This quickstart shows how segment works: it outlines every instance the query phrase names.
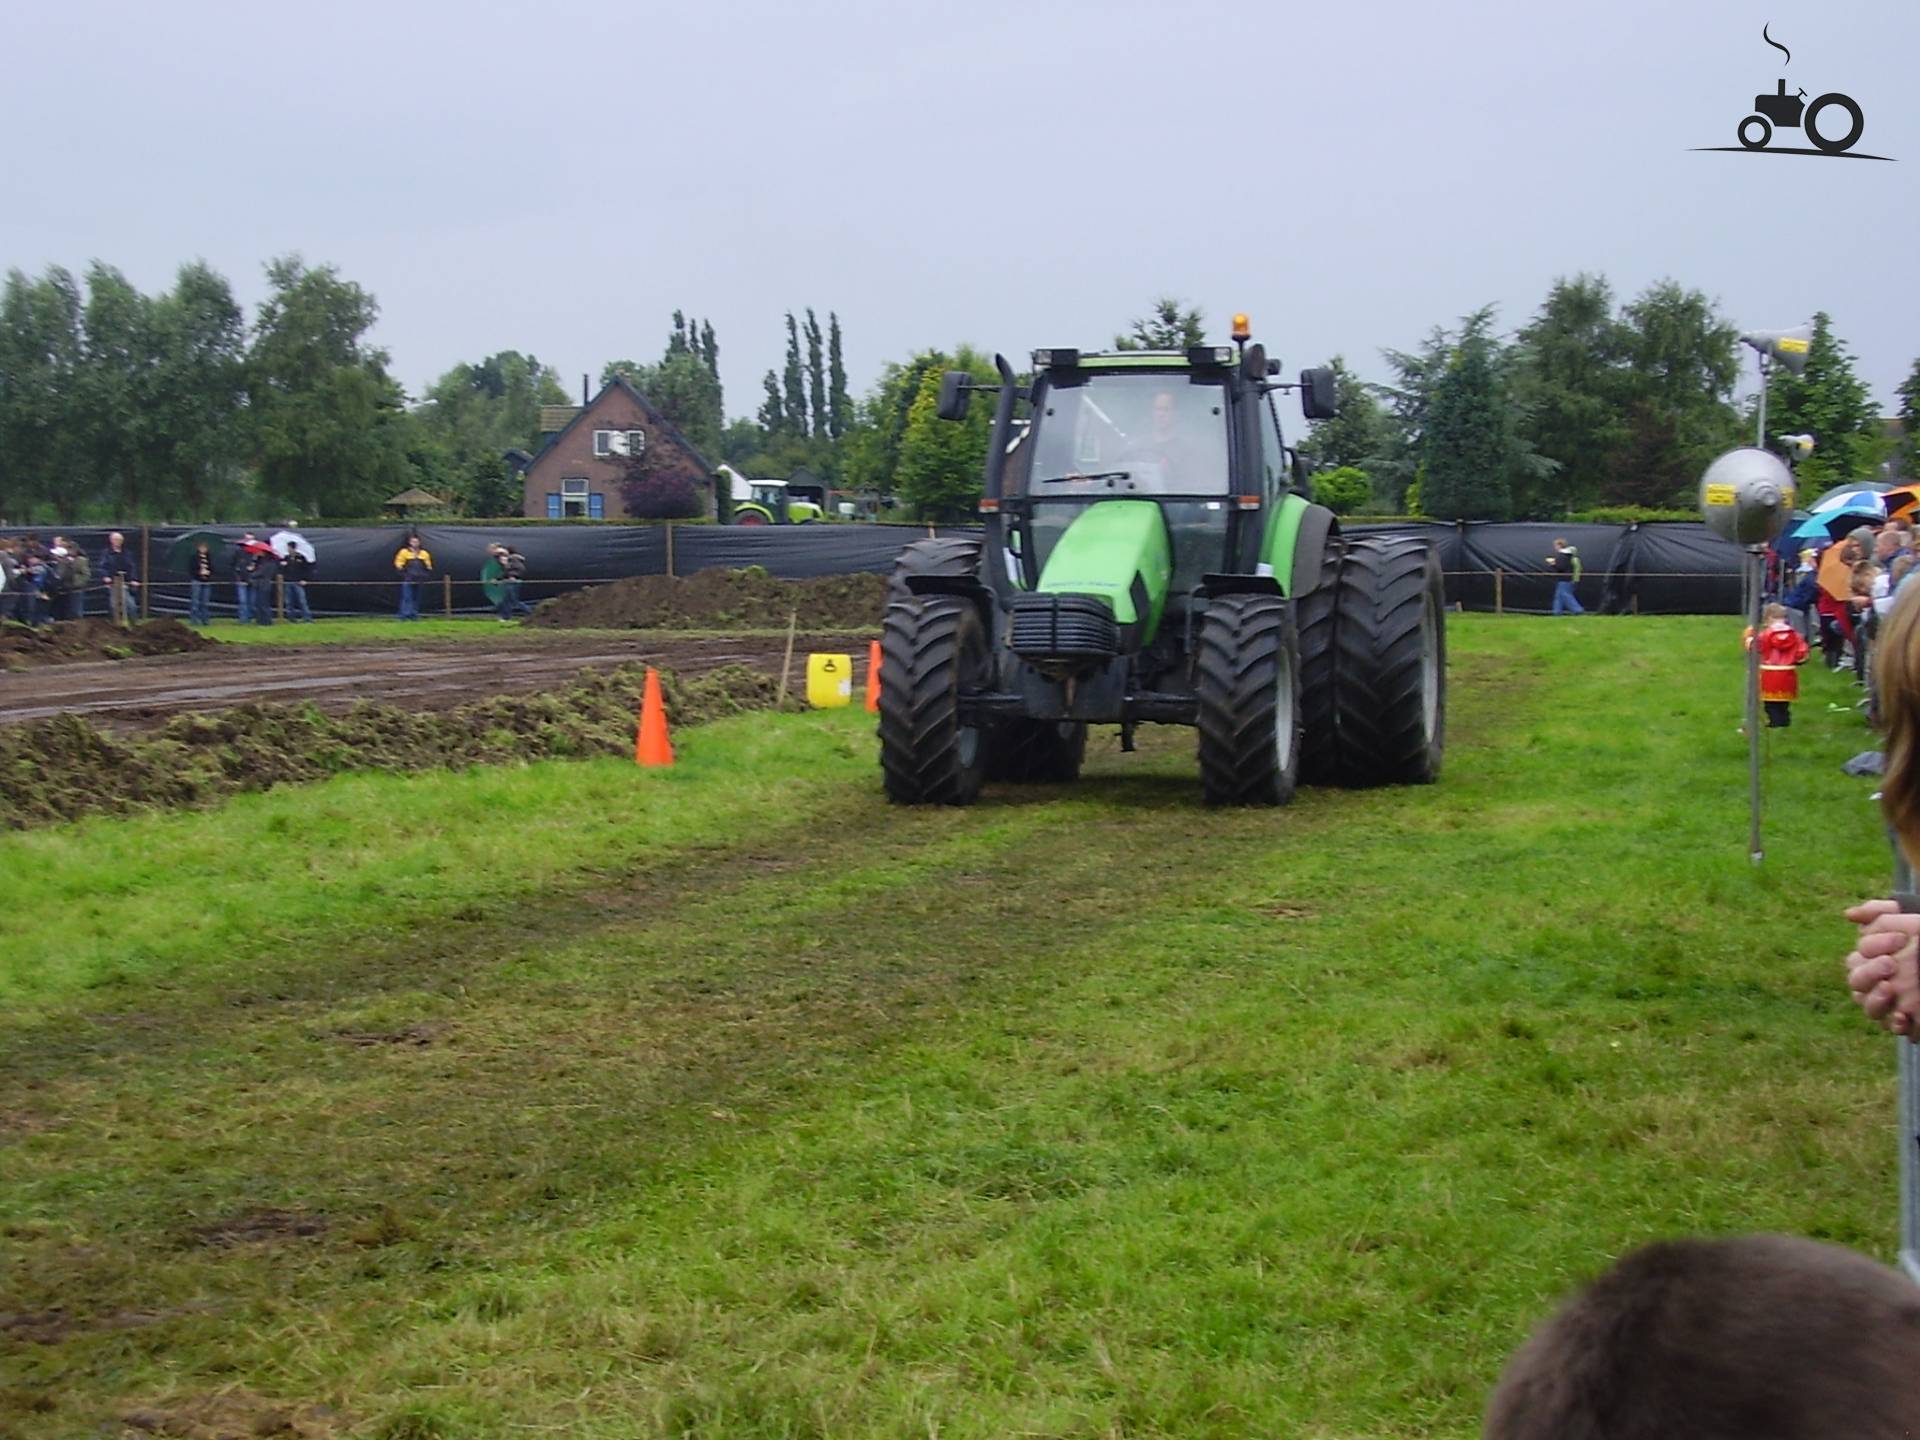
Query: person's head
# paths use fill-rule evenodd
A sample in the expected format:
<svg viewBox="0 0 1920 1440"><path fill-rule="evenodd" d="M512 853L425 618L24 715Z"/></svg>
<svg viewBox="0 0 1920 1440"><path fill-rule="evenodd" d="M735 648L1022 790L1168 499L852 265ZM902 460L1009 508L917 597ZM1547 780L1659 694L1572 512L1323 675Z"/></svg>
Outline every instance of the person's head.
<svg viewBox="0 0 1920 1440"><path fill-rule="evenodd" d="M1564 551L1569 548L1568 543L1564 538L1557 537L1552 541L1553 547L1556 551Z"/></svg>
<svg viewBox="0 0 1920 1440"><path fill-rule="evenodd" d="M1852 556L1854 560L1865 559L1872 554L1876 533L1871 526L1859 526L1848 534L1847 541L1852 548Z"/></svg>
<svg viewBox="0 0 1920 1440"><path fill-rule="evenodd" d="M1884 562L1899 548L1900 542L1899 532L1889 527L1879 532L1875 537L1872 552L1875 559Z"/></svg>
<svg viewBox="0 0 1920 1440"><path fill-rule="evenodd" d="M1841 1432L1855 1440L1893 1440L1910 1435L1915 1367L1920 1365L1920 1291L1904 1274L1848 1249L1796 1237L1755 1235L1659 1242L1629 1254L1551 1315L1510 1358L1486 1407L1482 1440L1568 1440L1572 1437L1730 1436L1762 1433L1774 1440L1822 1440Z"/></svg>
<svg viewBox="0 0 1920 1440"><path fill-rule="evenodd" d="M1920 863L1920 589L1919 585L1901 593L1886 619L1874 649L1875 670L1886 733L1885 768L1881 790L1883 810L1901 849L1911 863Z"/></svg>
<svg viewBox="0 0 1920 1440"><path fill-rule="evenodd" d="M1851 593L1862 595L1870 593L1873 582L1880 572L1880 568L1871 561L1862 561L1853 565L1850 576Z"/></svg>
<svg viewBox="0 0 1920 1440"><path fill-rule="evenodd" d="M1787 611L1785 605L1777 603L1770 603L1765 607L1764 618L1768 624L1784 624L1787 620Z"/></svg>
<svg viewBox="0 0 1920 1440"><path fill-rule="evenodd" d="M416 549L420 547L420 537L417 532L409 532L406 538L407 547Z"/></svg>
<svg viewBox="0 0 1920 1440"><path fill-rule="evenodd" d="M109 539L110 548L117 551L123 547L125 538L123 532L110 532Z"/></svg>
<svg viewBox="0 0 1920 1440"><path fill-rule="evenodd" d="M1161 389L1154 394L1151 413L1152 436L1155 441L1163 442L1171 438L1177 428L1178 416L1178 402L1173 390Z"/></svg>
<svg viewBox="0 0 1920 1440"><path fill-rule="evenodd" d="M256 538L253 532L244 532L242 539L242 544L248 544L255 543Z"/></svg>

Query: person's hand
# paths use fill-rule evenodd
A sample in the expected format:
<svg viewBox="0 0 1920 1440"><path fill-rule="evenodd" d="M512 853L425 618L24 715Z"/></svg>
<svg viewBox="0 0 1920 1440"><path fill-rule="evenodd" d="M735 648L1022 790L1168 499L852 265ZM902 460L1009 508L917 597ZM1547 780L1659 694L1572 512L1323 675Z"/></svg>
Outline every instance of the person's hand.
<svg viewBox="0 0 1920 1440"><path fill-rule="evenodd" d="M1850 922L1862 927L1872 924L1884 916L1897 915L1900 911L1898 903L1888 898L1876 898L1863 901L1845 911L1845 918Z"/></svg>
<svg viewBox="0 0 1920 1440"><path fill-rule="evenodd" d="M1864 1013L1894 1034L1920 1039L1920 939L1895 930L1863 933L1855 950L1847 956L1848 984Z"/></svg>

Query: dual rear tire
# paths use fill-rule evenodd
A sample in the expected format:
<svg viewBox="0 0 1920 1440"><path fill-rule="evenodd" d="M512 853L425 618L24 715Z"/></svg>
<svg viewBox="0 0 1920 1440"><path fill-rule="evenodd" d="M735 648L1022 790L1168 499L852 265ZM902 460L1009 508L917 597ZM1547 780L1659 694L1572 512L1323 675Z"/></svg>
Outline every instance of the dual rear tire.
<svg viewBox="0 0 1920 1440"><path fill-rule="evenodd" d="M1445 729L1444 583L1437 556L1424 541L1380 537L1331 541L1316 588L1291 604L1272 596L1222 596L1210 602L1199 627L1195 656L1200 765L1205 798L1212 804L1285 804L1299 783L1360 787L1432 783L1441 771Z"/></svg>
<svg viewBox="0 0 1920 1440"><path fill-rule="evenodd" d="M1436 553L1424 541L1361 536L1330 546L1319 585L1299 602L1305 735L1302 768L1305 782L1355 787L1433 782L1441 771L1445 734L1445 647L1443 578Z"/></svg>

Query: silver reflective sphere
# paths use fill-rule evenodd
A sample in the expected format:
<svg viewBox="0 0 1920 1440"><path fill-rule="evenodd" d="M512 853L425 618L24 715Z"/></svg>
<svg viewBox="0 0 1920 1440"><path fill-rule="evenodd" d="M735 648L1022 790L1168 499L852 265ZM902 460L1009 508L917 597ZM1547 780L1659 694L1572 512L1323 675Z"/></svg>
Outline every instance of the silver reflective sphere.
<svg viewBox="0 0 1920 1440"><path fill-rule="evenodd" d="M1724 453L1712 462L1702 477L1699 495L1702 518L1713 532L1739 545L1759 545L1774 539L1784 528L1794 503L1793 476L1783 461L1773 453L1753 447L1744 447Z"/></svg>

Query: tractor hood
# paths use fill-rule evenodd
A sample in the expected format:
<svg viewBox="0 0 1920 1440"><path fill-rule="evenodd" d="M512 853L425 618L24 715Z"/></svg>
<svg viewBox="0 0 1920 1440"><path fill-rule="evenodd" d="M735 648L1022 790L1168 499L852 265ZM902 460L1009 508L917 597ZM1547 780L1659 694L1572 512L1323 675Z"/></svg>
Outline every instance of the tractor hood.
<svg viewBox="0 0 1920 1440"><path fill-rule="evenodd" d="M1114 499L1086 506L1053 544L1034 592L1016 597L1011 605L1012 649L1032 661L1075 664L1095 662L1134 651L1153 640L1162 616L1171 578L1170 540L1161 507L1150 501Z"/></svg>

